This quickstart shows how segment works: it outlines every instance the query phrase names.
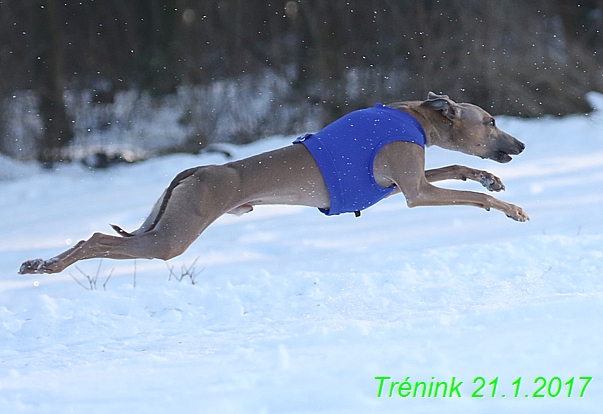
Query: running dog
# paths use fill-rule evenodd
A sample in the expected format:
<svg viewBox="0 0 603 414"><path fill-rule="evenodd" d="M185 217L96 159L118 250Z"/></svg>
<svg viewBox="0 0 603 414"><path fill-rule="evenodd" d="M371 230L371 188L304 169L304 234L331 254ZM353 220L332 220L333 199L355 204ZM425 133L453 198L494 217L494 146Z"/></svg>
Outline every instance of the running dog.
<svg viewBox="0 0 603 414"><path fill-rule="evenodd" d="M522 222L530 219L520 207L482 193L444 189L434 186L432 182L450 179L475 180L491 191L505 190L499 178L488 172L457 165L425 170L425 147L433 145L505 163L524 150L524 144L498 128L493 117L480 107L465 103L456 103L447 96L429 93L427 100L394 103L387 106L378 104L374 107L352 112L316 133L302 136L286 147L222 165L208 165L185 170L174 178L139 229L129 232L113 225L119 236L94 233L90 239L80 241L68 250L48 260L36 259L24 262L18 273L58 273L77 261L94 258L131 259L142 258L167 260L183 253L215 219L226 213L239 215L252 211L254 206L270 204L313 206L329 216L349 212L360 216L360 211L393 194L403 193L409 207L428 206L465 205L500 210L512 219Z"/></svg>

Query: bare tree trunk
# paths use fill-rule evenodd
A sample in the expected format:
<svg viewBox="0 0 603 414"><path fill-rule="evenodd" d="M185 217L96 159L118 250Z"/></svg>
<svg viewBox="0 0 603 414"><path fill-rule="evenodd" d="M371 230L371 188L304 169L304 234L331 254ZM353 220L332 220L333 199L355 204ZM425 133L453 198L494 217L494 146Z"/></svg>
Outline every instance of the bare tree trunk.
<svg viewBox="0 0 603 414"><path fill-rule="evenodd" d="M63 51L60 40L61 34L57 4L57 0L45 0L38 14L38 33L41 49L36 64L36 74L39 94L41 99L40 106L40 112L43 120L44 132L38 151L37 159L49 167L53 163L61 160L60 150L70 142L74 136L71 123L67 114L63 97L64 89L64 70Z"/></svg>
<svg viewBox="0 0 603 414"><path fill-rule="evenodd" d="M315 0L301 3L301 7L309 29L313 46L311 53L311 67L314 78L319 80L320 84L319 99L323 112L321 123L325 125L344 115L348 110L342 107L344 100L339 98L343 91L343 66L341 60L339 43L346 36L337 28L336 13L329 9L330 0Z"/></svg>

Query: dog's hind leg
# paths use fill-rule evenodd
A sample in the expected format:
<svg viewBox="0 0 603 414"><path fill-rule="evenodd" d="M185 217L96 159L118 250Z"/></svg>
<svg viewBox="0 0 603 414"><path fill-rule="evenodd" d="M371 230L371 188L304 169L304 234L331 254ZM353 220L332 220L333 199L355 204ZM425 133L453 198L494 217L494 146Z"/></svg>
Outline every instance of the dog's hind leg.
<svg viewBox="0 0 603 414"><path fill-rule="evenodd" d="M243 203L238 200L239 176L235 171L225 166L208 166L182 172L178 180L174 180L157 203L151 214L140 229L130 233L123 231L122 237L96 233L88 240L78 242L74 247L48 260L35 259L23 263L19 273L57 273L78 261L93 258L128 259L139 258L156 258L166 260L181 254L213 221L226 212L233 210Z"/></svg>
<svg viewBox="0 0 603 414"><path fill-rule="evenodd" d="M136 255L136 250L126 244L140 245L139 236L132 236L127 238L108 235L101 233L95 233L87 240L81 240L72 248L58 255L47 260L37 259L29 260L23 263L20 268L19 273L23 274L40 273L56 273L60 272L72 264L80 260L95 258L129 259L134 258L144 257L147 255ZM121 253L125 251L129 254Z"/></svg>
<svg viewBox="0 0 603 414"><path fill-rule="evenodd" d="M195 167L183 171L176 175L169 185L155 204L151 212L140 227L138 229L131 232L127 232L120 227L112 224L111 226L120 236L128 237L141 234L153 228L164 212L175 188L184 180L194 174L198 170L204 167Z"/></svg>

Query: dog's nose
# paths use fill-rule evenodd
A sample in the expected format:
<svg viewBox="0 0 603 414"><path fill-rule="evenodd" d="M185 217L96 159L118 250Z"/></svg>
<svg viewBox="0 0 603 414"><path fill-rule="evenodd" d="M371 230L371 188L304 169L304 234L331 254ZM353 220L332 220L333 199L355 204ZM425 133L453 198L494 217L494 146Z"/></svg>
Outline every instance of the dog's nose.
<svg viewBox="0 0 603 414"><path fill-rule="evenodd" d="M507 135L509 139L507 144L507 148L506 150L509 154L516 155L521 153L525 148L525 144L517 139L509 135Z"/></svg>
<svg viewBox="0 0 603 414"><path fill-rule="evenodd" d="M519 141L517 141L518 143L519 153L521 153L525 148L525 144L523 142Z"/></svg>

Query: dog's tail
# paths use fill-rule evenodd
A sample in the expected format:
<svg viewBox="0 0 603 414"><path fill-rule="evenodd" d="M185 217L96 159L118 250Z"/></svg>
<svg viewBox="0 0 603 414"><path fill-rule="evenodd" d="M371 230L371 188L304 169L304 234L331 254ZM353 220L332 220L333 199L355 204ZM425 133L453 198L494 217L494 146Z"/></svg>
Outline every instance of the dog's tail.
<svg viewBox="0 0 603 414"><path fill-rule="evenodd" d="M112 224L109 225L121 236L124 237L133 237L134 235L128 232L127 232L120 227L116 225Z"/></svg>

